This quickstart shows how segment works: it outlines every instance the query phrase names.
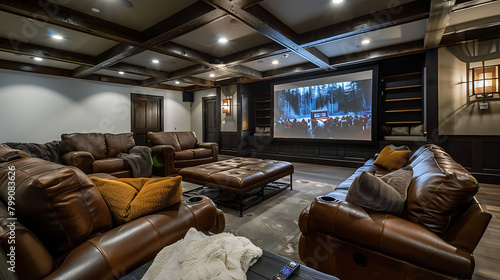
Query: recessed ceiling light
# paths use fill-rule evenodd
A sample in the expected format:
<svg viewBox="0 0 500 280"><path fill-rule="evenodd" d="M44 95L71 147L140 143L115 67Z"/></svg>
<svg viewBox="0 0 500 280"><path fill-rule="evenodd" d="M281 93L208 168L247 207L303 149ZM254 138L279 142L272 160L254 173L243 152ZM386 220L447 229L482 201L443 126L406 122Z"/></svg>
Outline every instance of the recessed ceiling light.
<svg viewBox="0 0 500 280"><path fill-rule="evenodd" d="M117 72L121 75L124 75L126 73L122 71Z"/></svg>
<svg viewBox="0 0 500 280"><path fill-rule="evenodd" d="M361 44L366 45L370 43L371 41L369 39L365 39L361 41Z"/></svg>
<svg viewBox="0 0 500 280"><path fill-rule="evenodd" d="M213 74L208 75L211 77L215 77L215 74L211 73Z"/></svg>
<svg viewBox="0 0 500 280"><path fill-rule="evenodd" d="M158 64L159 62L159 60L155 59L154 58L151 62L155 64Z"/></svg>
<svg viewBox="0 0 500 280"><path fill-rule="evenodd" d="M333 0L331 1L335 4L338 4L343 2L343 0Z"/></svg>
<svg viewBox="0 0 500 280"><path fill-rule="evenodd" d="M98 13L101 11L99 9L94 7L94 8L91 9L93 12Z"/></svg>
<svg viewBox="0 0 500 280"><path fill-rule="evenodd" d="M53 35L52 34L52 38L56 40L60 40L64 39L61 35L57 34Z"/></svg>
<svg viewBox="0 0 500 280"><path fill-rule="evenodd" d="M34 60L39 61L43 61L43 58L37 57L33 57Z"/></svg>
<svg viewBox="0 0 500 280"><path fill-rule="evenodd" d="M220 37L222 38L219 38L219 41L218 39L219 43L227 43L228 41L228 39L224 37Z"/></svg>
<svg viewBox="0 0 500 280"><path fill-rule="evenodd" d="M179 81L175 81L175 84L180 84L180 82Z"/></svg>
<svg viewBox="0 0 500 280"><path fill-rule="evenodd" d="M273 59L272 64L275 65L279 64L279 61L278 60L274 60Z"/></svg>

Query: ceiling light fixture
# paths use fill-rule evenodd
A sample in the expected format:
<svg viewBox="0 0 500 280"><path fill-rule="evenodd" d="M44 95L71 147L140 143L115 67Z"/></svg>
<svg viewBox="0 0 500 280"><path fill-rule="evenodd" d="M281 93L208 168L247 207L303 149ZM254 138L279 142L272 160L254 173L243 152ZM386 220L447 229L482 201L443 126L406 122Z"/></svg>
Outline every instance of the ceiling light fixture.
<svg viewBox="0 0 500 280"><path fill-rule="evenodd" d="M221 43L227 43L228 41L228 39L224 37L222 37L218 39L218 42Z"/></svg>
<svg viewBox="0 0 500 280"><path fill-rule="evenodd" d="M96 13L100 13L100 10L99 9L94 7L94 8L91 9L92 11Z"/></svg>
<svg viewBox="0 0 500 280"><path fill-rule="evenodd" d="M56 40L60 40L64 39L61 35L55 34L56 35L52 35L52 38Z"/></svg>
<svg viewBox="0 0 500 280"><path fill-rule="evenodd" d="M343 2L343 0L334 0L332 1L334 4L338 4Z"/></svg>
<svg viewBox="0 0 500 280"><path fill-rule="evenodd" d="M279 64L279 61L278 60L274 60L273 59L272 64L275 65Z"/></svg>
<svg viewBox="0 0 500 280"><path fill-rule="evenodd" d="M215 74L211 73L213 74L208 75L211 77L215 77Z"/></svg>
<svg viewBox="0 0 500 280"><path fill-rule="evenodd" d="M175 81L175 84L180 84L180 82L179 81Z"/></svg>
<svg viewBox="0 0 500 280"><path fill-rule="evenodd" d="M155 59L154 59L150 61L153 63L156 64L160 63L159 62L159 60Z"/></svg>
<svg viewBox="0 0 500 280"><path fill-rule="evenodd" d="M124 75L126 73L122 71L117 72L121 75Z"/></svg>
<svg viewBox="0 0 500 280"><path fill-rule="evenodd" d="M365 39L361 41L361 43L362 45L366 45L370 43L371 41L369 39Z"/></svg>
<svg viewBox="0 0 500 280"><path fill-rule="evenodd" d="M39 61L43 61L43 58L37 57L33 57L34 60Z"/></svg>

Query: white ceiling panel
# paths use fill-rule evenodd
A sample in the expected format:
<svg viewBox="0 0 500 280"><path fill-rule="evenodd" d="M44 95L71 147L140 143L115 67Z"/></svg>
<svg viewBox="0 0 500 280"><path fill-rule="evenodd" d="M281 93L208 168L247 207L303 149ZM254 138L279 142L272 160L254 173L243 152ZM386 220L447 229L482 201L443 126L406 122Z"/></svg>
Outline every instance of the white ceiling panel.
<svg viewBox="0 0 500 280"><path fill-rule="evenodd" d="M146 51L130 57L129 57L122 61L123 62L152 69L165 71L169 72L188 67L196 64L196 63L181 59L158 53L150 51ZM152 63L154 59L158 60L160 62L158 64Z"/></svg>
<svg viewBox="0 0 500 280"><path fill-rule="evenodd" d="M270 42L271 40L257 32L253 29L230 17L227 16L219 20L208 24L187 34L174 39L173 42L189 47L216 57L221 57L227 55L253 47ZM228 42L224 43L219 43L218 40L222 37L227 38Z"/></svg>
<svg viewBox="0 0 500 280"><path fill-rule="evenodd" d="M374 17L381 16L374 12L392 7L395 5L400 5L413 1L411 0L381 1L365 0L347 0L335 5L331 0L315 0L311 1L299 0L265 0L259 4L280 20L299 34L354 18L371 13Z"/></svg>
<svg viewBox="0 0 500 280"><path fill-rule="evenodd" d="M243 63L243 65L254 69L258 71L267 71L295 65L300 64L307 63L308 61L300 56L292 52L284 54L276 55L258 60L251 61L249 62ZM278 64L273 64L272 61L278 61Z"/></svg>
<svg viewBox="0 0 500 280"><path fill-rule="evenodd" d="M34 60L32 56L23 55L19 55L7 52L0 52L0 60L5 60L17 62L30 64L57 68L69 70L73 70L80 66L79 65L63 62L47 59L42 60L44 61L38 61Z"/></svg>
<svg viewBox="0 0 500 280"><path fill-rule="evenodd" d="M131 9L120 4L121 0L98 0L72 1L50 0L50 2L59 3L63 6L93 16L139 31L143 31L149 27L172 15L181 10L196 2L197 0L168 1L150 0L129 0L135 5ZM100 9L100 13L93 12L92 8Z"/></svg>
<svg viewBox="0 0 500 280"><path fill-rule="evenodd" d="M168 81L161 84L163 84L172 86L185 87L192 86L192 84L181 82L180 81L177 85L175 82L176 81Z"/></svg>
<svg viewBox="0 0 500 280"><path fill-rule="evenodd" d="M89 35L47 23L31 20L4 12L0 12L1 23L0 26L0 37L10 39L14 44L17 41L74 52L94 56L96 56L112 47L118 44L113 41ZM61 40L55 40L50 36L59 34L65 38Z"/></svg>
<svg viewBox="0 0 500 280"><path fill-rule="evenodd" d="M471 21L485 18L493 16L498 16L500 13L500 1L495 1L484 4L452 12L447 26L451 26Z"/></svg>
<svg viewBox="0 0 500 280"><path fill-rule="evenodd" d="M410 23L366 33L346 38L315 47L329 57L333 57L341 55L369 50L413 41L425 38L427 20L421 20ZM369 39L371 42L367 45L362 45L361 42L365 39Z"/></svg>
<svg viewBox="0 0 500 280"><path fill-rule="evenodd" d="M135 80L144 80L150 78L147 76L140 75L128 73L121 74L117 71L109 70L105 69L101 69L101 70L95 72L95 74L97 74L115 77L130 79Z"/></svg>
<svg viewBox="0 0 500 280"><path fill-rule="evenodd" d="M225 71L220 69L221 70L215 70L204 73L193 75L193 77L204 79L206 80L217 81L231 78L240 77L240 75ZM209 76L213 73L213 77Z"/></svg>

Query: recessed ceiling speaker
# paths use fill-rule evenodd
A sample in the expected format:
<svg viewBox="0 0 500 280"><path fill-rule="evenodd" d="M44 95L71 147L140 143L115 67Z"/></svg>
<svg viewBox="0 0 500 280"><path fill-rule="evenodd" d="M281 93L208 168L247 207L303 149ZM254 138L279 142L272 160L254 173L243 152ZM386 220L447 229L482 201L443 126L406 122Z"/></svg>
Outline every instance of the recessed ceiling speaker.
<svg viewBox="0 0 500 280"><path fill-rule="evenodd" d="M194 102L194 92L183 92L183 97L182 101L185 102Z"/></svg>

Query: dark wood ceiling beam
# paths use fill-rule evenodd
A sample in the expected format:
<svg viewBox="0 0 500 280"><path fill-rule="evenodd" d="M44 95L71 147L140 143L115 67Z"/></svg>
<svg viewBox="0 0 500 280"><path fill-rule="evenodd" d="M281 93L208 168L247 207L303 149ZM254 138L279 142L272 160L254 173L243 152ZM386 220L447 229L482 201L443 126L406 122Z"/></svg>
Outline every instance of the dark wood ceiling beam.
<svg viewBox="0 0 500 280"><path fill-rule="evenodd" d="M108 39L127 44L136 45L140 44L141 33L135 30L95 17L44 0L26 0L22 1L14 0L5 0L0 2L0 11L16 14L39 21L46 22L74 30Z"/></svg>
<svg viewBox="0 0 500 280"><path fill-rule="evenodd" d="M199 51L171 42L169 42L162 45L154 47L153 50L160 53L167 54L167 55L187 60L204 65L205 66L210 67L212 66L211 62L213 59L213 57L209 55Z"/></svg>
<svg viewBox="0 0 500 280"><path fill-rule="evenodd" d="M339 67L367 62L377 60L420 52L424 51L422 39L420 40L398 45L381 48L367 51L333 57L330 58L330 63L332 66ZM301 74L308 72L312 72L320 70L317 66L311 63L302 64L264 72L263 73L263 78L274 78L287 76Z"/></svg>
<svg viewBox="0 0 500 280"><path fill-rule="evenodd" d="M465 31L474 29L478 29L491 26L498 25L500 24L500 15L496 15L494 16L486 17L466 22L450 26L447 26L444 32L445 35L462 32Z"/></svg>
<svg viewBox="0 0 500 280"><path fill-rule="evenodd" d="M144 51L144 49L137 47L123 44L119 44L114 47L108 50L97 57L97 64L91 67L85 66L81 66L74 70L73 76L77 78L82 78L92 74L97 71L111 66L130 56L140 53Z"/></svg>
<svg viewBox="0 0 500 280"><path fill-rule="evenodd" d="M445 35L443 37L440 45L443 46L457 44L468 41L473 40L487 40L496 39L500 38L500 25L495 25L497 26L486 27L478 29L471 30Z"/></svg>
<svg viewBox="0 0 500 280"><path fill-rule="evenodd" d="M260 79L262 78L262 74L261 72L245 66L239 65L233 65L235 66L223 68L222 70L232 73L240 75L253 79Z"/></svg>
<svg viewBox="0 0 500 280"><path fill-rule="evenodd" d="M169 72L159 71L161 70L156 70L140 66L124 63L118 63L114 65L107 68L107 69L115 71L122 71L126 73L128 73L140 75L147 76L155 78L164 78L169 76L170 74Z"/></svg>
<svg viewBox="0 0 500 280"><path fill-rule="evenodd" d="M264 9L259 5L253 6L245 10L238 6L230 2L223 0L203 0L207 3L215 7L224 11L240 21L250 27L301 56L325 70L331 70L332 68L328 63L328 57L317 50L314 54L310 50L303 48L295 42L297 35L288 27Z"/></svg>
<svg viewBox="0 0 500 280"><path fill-rule="evenodd" d="M455 0L432 0L431 3L426 35L424 41L424 48L434 48L439 46L450 17L452 11L455 4Z"/></svg>
<svg viewBox="0 0 500 280"><path fill-rule="evenodd" d="M148 46L156 46L167 42L175 38L183 35L204 25L217 20L225 16L227 14L221 10L215 9L202 1L199 1L186 8L155 25L149 28L143 32L143 43Z"/></svg>
<svg viewBox="0 0 500 280"><path fill-rule="evenodd" d="M94 57L57 49L47 47L28 43L20 42L12 42L11 40L0 38L0 51L4 51L12 53L44 58L54 60L65 62L91 66L97 62Z"/></svg>
<svg viewBox="0 0 500 280"><path fill-rule="evenodd" d="M269 57L275 55L284 53L290 51L281 45L275 42L272 42L245 50L220 58L219 61L227 66L229 66L259 59Z"/></svg>
<svg viewBox="0 0 500 280"><path fill-rule="evenodd" d="M497 0L456 0L455 7L454 5L453 11L456 11L465 9L489 3L499 1Z"/></svg>
<svg viewBox="0 0 500 280"><path fill-rule="evenodd" d="M185 68L170 72L170 74L168 78L152 78L144 80L142 83L143 86L149 86L162 83L167 81L172 80L183 78L198 74L205 73L212 70L211 68L201 65L196 65L188 67Z"/></svg>
<svg viewBox="0 0 500 280"><path fill-rule="evenodd" d="M212 87L214 86L214 82L212 81L199 78L191 77L187 77L178 79L180 82L187 83L199 86Z"/></svg>
<svg viewBox="0 0 500 280"><path fill-rule="evenodd" d="M299 35L299 42L303 48L331 42L361 34L385 28L428 18L429 12L429 6L423 5L421 0L402 5L393 7L362 16L349 20L303 33L304 34Z"/></svg>
<svg viewBox="0 0 500 280"><path fill-rule="evenodd" d="M4 69L20 71L27 72L58 76L65 77L71 77L73 71L64 69L45 66L40 65L36 65L4 60L0 60L0 69Z"/></svg>
<svg viewBox="0 0 500 280"><path fill-rule="evenodd" d="M240 7L244 9L246 9L258 4L264 1L262 0L234 0L235 4L236 4Z"/></svg>

